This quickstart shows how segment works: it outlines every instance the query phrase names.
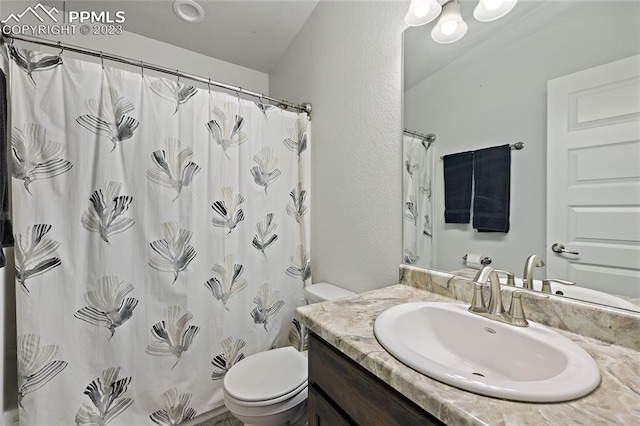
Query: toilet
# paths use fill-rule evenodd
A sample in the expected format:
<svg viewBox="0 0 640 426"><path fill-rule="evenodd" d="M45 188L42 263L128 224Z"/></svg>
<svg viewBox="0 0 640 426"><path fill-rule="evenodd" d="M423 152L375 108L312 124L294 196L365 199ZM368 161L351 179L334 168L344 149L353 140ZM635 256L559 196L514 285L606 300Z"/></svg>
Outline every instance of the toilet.
<svg viewBox="0 0 640 426"><path fill-rule="evenodd" d="M305 425L307 421L307 358L291 346L253 354L231 367L224 378L223 385L225 407L238 419L246 425L263 425L268 426L291 425ZM308 303L316 303L351 296L355 293L327 283L319 283L306 287L305 292Z"/></svg>
<svg viewBox="0 0 640 426"><path fill-rule="evenodd" d="M316 283L305 288L305 294L308 304L323 302L353 296L355 293L329 283Z"/></svg>

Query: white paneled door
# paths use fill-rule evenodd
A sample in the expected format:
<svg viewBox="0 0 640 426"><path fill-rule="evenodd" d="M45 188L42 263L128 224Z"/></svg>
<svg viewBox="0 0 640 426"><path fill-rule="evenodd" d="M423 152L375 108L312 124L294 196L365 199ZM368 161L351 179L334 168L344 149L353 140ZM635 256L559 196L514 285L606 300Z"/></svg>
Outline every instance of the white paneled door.
<svg viewBox="0 0 640 426"><path fill-rule="evenodd" d="M583 286L616 294L640 297L640 55L628 58L548 81L547 194L547 272L549 277L567 278ZM563 246L568 252L558 253Z"/></svg>

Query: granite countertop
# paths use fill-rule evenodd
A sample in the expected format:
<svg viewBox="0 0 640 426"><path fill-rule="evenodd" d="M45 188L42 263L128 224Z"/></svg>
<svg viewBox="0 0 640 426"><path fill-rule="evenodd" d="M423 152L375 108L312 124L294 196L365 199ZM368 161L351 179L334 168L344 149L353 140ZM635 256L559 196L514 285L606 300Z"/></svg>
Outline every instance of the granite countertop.
<svg viewBox="0 0 640 426"><path fill-rule="evenodd" d="M382 311L398 304L421 301L461 303L457 300L402 284L367 292L345 299L299 307L296 312L296 318L313 332L428 412L447 424L490 425L556 425L560 424L623 425L637 424L640 418L640 355L637 351L561 330L556 330L585 349L597 362L602 377L600 386L587 396L573 401L547 404L514 402L479 395L449 386L421 374L399 362L379 344L373 333L373 322Z"/></svg>

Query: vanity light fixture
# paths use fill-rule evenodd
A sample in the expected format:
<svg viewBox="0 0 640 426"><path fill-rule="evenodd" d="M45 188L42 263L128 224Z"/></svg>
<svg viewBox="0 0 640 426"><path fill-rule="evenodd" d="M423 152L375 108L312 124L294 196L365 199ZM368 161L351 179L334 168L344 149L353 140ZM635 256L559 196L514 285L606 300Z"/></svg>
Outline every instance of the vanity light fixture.
<svg viewBox="0 0 640 426"><path fill-rule="evenodd" d="M437 23L431 32L431 37L438 43L444 44L456 42L462 38L466 33L468 28L461 15L461 7L457 0L412 0L409 9L405 18L405 23L410 26L417 26L426 24L432 21L439 16ZM488 22L496 20L504 16L512 10L517 2L517 0L480 0L474 10L474 18L481 22Z"/></svg>
<svg viewBox="0 0 640 426"><path fill-rule="evenodd" d="M474 18L481 22L488 22L496 20L502 17L511 11L518 0L480 0L474 11Z"/></svg>
<svg viewBox="0 0 640 426"><path fill-rule="evenodd" d="M201 23L204 19L204 11L202 7L196 1L192 0L175 0L172 5L174 13L182 20L188 23Z"/></svg>
<svg viewBox="0 0 640 426"><path fill-rule="evenodd" d="M426 24L432 21L438 17L442 10L442 5L435 0L413 0L410 5L409 11L405 17L405 23L410 26L418 26Z"/></svg>
<svg viewBox="0 0 640 426"><path fill-rule="evenodd" d="M455 1L450 1L444 5L442 12L436 26L432 29L431 34L432 39L438 43L445 44L456 42L462 38L467 33L467 25L462 18L460 10L460 5Z"/></svg>

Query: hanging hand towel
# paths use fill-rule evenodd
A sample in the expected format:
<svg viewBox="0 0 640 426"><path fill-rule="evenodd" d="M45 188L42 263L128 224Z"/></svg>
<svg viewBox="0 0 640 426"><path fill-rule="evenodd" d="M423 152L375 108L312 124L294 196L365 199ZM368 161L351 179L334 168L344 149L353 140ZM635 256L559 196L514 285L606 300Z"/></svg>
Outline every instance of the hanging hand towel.
<svg viewBox="0 0 640 426"><path fill-rule="evenodd" d="M7 139L8 135L7 128L7 98L6 81L4 73L0 69L0 267L5 266L5 259L3 247L14 246L12 223L9 218L9 210L8 187L9 184L7 154Z"/></svg>
<svg viewBox="0 0 640 426"><path fill-rule="evenodd" d="M511 150L509 144L475 151L473 159L474 180L475 186L474 192L473 227L480 232L509 232L510 192L510 176Z"/></svg>
<svg viewBox="0 0 640 426"><path fill-rule="evenodd" d="M445 223L470 223L470 213L472 186L473 162L473 151L454 154L443 156L444 168L445 208Z"/></svg>

